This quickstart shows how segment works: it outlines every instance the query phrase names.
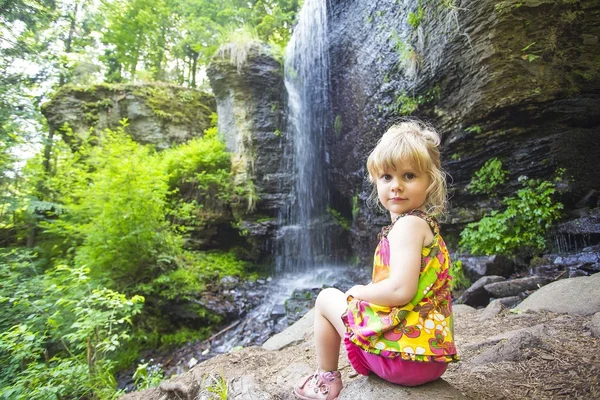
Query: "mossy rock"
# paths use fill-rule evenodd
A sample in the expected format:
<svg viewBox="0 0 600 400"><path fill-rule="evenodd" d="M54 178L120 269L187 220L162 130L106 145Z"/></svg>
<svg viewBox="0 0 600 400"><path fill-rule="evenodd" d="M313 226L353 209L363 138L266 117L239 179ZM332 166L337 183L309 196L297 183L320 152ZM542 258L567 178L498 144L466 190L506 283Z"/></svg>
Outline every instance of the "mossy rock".
<svg viewBox="0 0 600 400"><path fill-rule="evenodd" d="M137 142L154 144L159 148L169 147L174 143L181 143L198 136L202 136L205 130L214 125L216 108L214 96L198 90L172 85L156 84L134 85L101 84L86 87L67 85L59 89L52 97L50 101L42 106L42 111L48 121L50 128L62 132L66 140L71 143L73 138L87 138L91 131L100 132L107 128L115 130L126 120L128 124L127 130ZM73 136L64 135L72 130Z"/></svg>

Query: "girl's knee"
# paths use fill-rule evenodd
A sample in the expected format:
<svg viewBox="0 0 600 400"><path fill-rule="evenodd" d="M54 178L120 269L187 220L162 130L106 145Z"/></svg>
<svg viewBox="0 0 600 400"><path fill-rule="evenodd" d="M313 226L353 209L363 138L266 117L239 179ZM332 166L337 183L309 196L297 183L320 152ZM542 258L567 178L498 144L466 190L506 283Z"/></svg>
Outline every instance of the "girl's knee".
<svg viewBox="0 0 600 400"><path fill-rule="evenodd" d="M345 297L344 293L339 290L335 288L326 288L321 291L317 297L316 301L315 306L318 310L322 310L325 308L329 308L333 307L338 303L345 302Z"/></svg>

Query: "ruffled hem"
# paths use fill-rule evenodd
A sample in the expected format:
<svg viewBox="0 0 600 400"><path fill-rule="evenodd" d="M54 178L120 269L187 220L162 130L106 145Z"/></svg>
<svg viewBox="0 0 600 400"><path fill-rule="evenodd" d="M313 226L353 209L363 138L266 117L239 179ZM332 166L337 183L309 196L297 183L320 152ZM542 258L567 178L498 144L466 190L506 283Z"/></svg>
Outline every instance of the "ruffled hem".
<svg viewBox="0 0 600 400"><path fill-rule="evenodd" d="M344 343L349 361L351 365L357 373L365 376L369 376L370 370L363 365L362 358L356 353L363 350L350 341L347 333L344 338Z"/></svg>
<svg viewBox="0 0 600 400"><path fill-rule="evenodd" d="M346 334L344 340L347 350L350 343L363 350L369 353L392 359L399 357L406 361L428 362L445 363L457 362L461 360L457 354L437 355L424 355L402 352L386 350L384 351L376 348L365 346L359 341L352 340L349 334Z"/></svg>

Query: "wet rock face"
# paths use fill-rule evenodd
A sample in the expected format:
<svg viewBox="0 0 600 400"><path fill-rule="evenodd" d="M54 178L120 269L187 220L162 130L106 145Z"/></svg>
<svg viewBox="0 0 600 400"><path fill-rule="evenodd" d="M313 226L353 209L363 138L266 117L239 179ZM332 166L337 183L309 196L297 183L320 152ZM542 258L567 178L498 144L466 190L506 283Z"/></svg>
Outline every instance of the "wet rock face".
<svg viewBox="0 0 600 400"><path fill-rule="evenodd" d="M288 193L290 183L288 177L280 172L283 149L281 130L282 109L285 92L283 84L283 69L281 63L273 54L269 46L259 42L243 45L225 44L213 59L207 72L213 90L215 94L219 119L219 133L224 137L228 150L234 154L239 164L236 172L239 179L252 179L256 187L258 196L257 213L275 217L283 199L282 192ZM240 62L238 53L245 53L245 59Z"/></svg>
<svg viewBox="0 0 600 400"><path fill-rule="evenodd" d="M127 119L128 124L127 130L136 141L147 144L154 144L160 149L165 149L176 143L182 143L194 137L202 136L205 130L211 126L211 114L217 110L213 96L194 89L163 85L118 85L103 84L84 88L66 86L60 89L52 100L41 107L51 129L60 131L67 123L76 137L88 137L90 128L100 132L107 128L115 130L121 126L120 120ZM65 140L72 141L71 137L65 135Z"/></svg>
<svg viewBox="0 0 600 400"><path fill-rule="evenodd" d="M228 151L233 153L232 164L234 178L238 183L252 181L255 189L255 210L249 214L246 210L239 210L243 217L241 225L248 233L247 240L252 246L252 258L263 264L268 264L272 246L271 241L277 227L277 213L285 200L292 184L289 174L280 171L283 155L282 115L285 92L283 82L283 67L268 45L258 42L252 42L244 45L230 44L224 45L213 59L207 72L213 90L215 94L219 119L219 134L223 135Z"/></svg>
<svg viewBox="0 0 600 400"><path fill-rule="evenodd" d="M389 2L349 1L333 0L329 18L332 91L331 131L328 142L335 190L333 198L349 204L344 209L350 210L352 197L357 196L360 209L354 221L352 245L367 259L371 256L373 240L365 240L364 231L377 232L381 218L362 205L371 189L366 180L365 159L387 127L395 120L414 109L414 115L430 122L442 133L444 166L452 177L451 207L444 231L448 235L457 233L466 223L477 220L487 211L498 208L499 204L482 195L469 194L465 189L474 173L491 157L499 157L509 172L509 181L498 189L498 198L513 194L520 186L518 176L549 179L558 168L566 168L569 186L561 199L568 214L579 207L597 207L597 189L600 185L600 177L590 166L590 161L600 158L599 128L600 124L600 54L597 49L600 33L600 4L593 0L575 2L547 0L518 3L485 0L474 2L455 0L453 7L430 3L425 6L417 27L408 23L409 12L417 12L418 1ZM358 188L349 194L348 188Z"/></svg>

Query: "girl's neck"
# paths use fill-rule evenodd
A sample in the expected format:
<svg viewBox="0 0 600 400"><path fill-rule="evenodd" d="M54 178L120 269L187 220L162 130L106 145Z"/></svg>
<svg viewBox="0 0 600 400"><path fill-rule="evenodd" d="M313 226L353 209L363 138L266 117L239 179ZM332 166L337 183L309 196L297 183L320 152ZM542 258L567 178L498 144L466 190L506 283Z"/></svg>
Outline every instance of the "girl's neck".
<svg viewBox="0 0 600 400"><path fill-rule="evenodd" d="M421 206L420 208L414 209L402 214L398 214L391 212L390 211L391 222L393 223L398 219L403 216L415 210L419 210L425 213L426 213L426 210L424 206Z"/></svg>

